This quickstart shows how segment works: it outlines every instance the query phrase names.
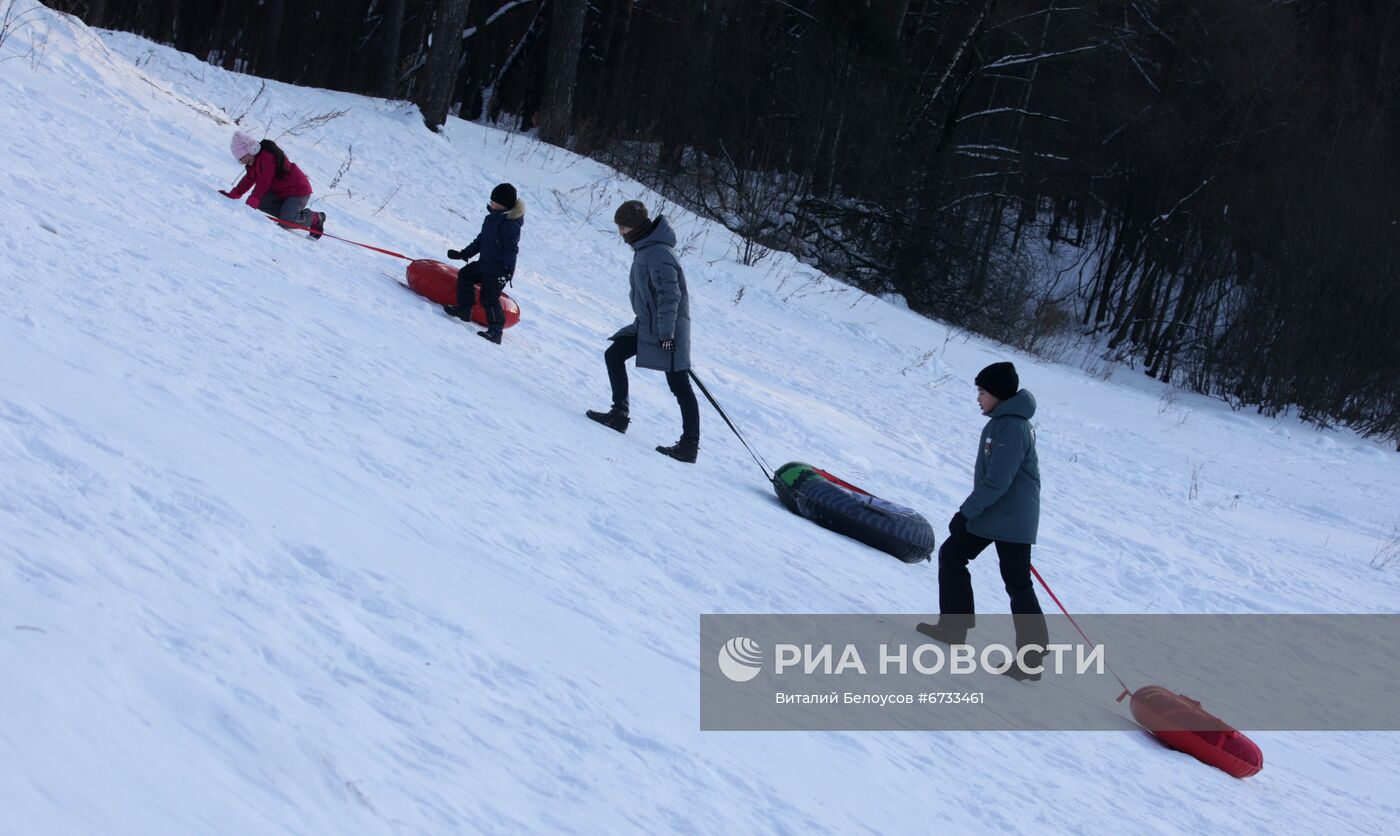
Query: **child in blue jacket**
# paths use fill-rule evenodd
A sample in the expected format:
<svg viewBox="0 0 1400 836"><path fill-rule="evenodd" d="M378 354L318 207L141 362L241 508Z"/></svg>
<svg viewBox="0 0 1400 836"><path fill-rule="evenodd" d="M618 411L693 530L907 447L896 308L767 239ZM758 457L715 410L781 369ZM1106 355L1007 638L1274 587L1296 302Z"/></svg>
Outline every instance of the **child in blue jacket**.
<svg viewBox="0 0 1400 836"><path fill-rule="evenodd" d="M492 190L487 214L477 237L462 250L448 250L447 257L456 260L467 260L479 255L477 260L466 265L459 271L457 286L457 304L444 306L445 313L469 322L473 303L473 285L480 285L479 300L487 319L487 329L477 334L497 345L501 344L505 318L500 302L501 289L512 279L515 270L525 207L512 184L502 182Z"/></svg>
<svg viewBox="0 0 1400 836"><path fill-rule="evenodd" d="M990 545L995 544L1005 589L1009 597L1018 650L1018 660L1004 673L1018 680L1039 680L1044 649L1048 641L1047 627L1031 578L1031 551L1037 537L1040 512L1040 474L1032 419L1037 405L1030 391L1021 388L1014 364L1002 361L985 367L976 377L979 408L989 419L983 430L974 469L974 489L949 523L950 536L940 549L938 567L940 618L936 624L919 623L917 630L930 637L953 645L965 643L968 630L975 626L974 599L968 563Z"/></svg>

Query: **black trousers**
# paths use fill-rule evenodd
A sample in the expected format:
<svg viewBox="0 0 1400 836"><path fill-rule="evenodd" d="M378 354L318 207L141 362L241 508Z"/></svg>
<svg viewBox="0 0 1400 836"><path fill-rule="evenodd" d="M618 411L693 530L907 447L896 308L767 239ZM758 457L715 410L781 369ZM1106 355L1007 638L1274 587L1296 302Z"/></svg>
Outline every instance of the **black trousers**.
<svg viewBox="0 0 1400 836"><path fill-rule="evenodd" d="M615 339L604 355L612 392L613 406L626 410L628 406L629 389L626 362L638 354L638 345L636 337L628 336ZM681 411L683 427L682 437L699 440L699 411L697 399L691 386L687 371L665 372L667 382L671 392L675 396Z"/></svg>
<svg viewBox="0 0 1400 836"><path fill-rule="evenodd" d="M974 597L968 563L995 542L968 532L965 528L947 538L939 552L938 574L939 586L940 625L964 631L975 626ZM1002 577L1010 602L1018 647L1033 644L1043 646L1048 642L1048 629L1033 584L1031 573L1031 546L1027 544L995 541Z"/></svg>
<svg viewBox="0 0 1400 836"><path fill-rule="evenodd" d="M469 263L459 270L456 289L458 307L466 307L469 311L473 301L473 285L480 285L479 301L486 316L488 330L499 333L503 330L505 323L505 315L499 300L504 283L500 278L490 277L483 279L478 261Z"/></svg>

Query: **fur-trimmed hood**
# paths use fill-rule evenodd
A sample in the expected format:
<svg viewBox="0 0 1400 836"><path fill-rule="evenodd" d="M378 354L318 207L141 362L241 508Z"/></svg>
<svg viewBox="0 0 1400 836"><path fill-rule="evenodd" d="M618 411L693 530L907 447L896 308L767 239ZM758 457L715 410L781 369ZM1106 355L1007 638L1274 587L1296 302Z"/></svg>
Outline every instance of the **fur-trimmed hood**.
<svg viewBox="0 0 1400 836"><path fill-rule="evenodd" d="M522 227L524 222L525 204L519 198L509 210L494 210L489 208L478 235L469 245L460 251L460 255L465 261L479 254L481 275L492 278L509 277L514 273Z"/></svg>

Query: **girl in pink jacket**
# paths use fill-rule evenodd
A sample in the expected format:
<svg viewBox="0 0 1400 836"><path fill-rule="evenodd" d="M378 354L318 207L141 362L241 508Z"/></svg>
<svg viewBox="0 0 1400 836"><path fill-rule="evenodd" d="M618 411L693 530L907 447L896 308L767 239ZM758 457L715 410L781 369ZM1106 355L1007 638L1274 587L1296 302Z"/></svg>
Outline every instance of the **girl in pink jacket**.
<svg viewBox="0 0 1400 836"><path fill-rule="evenodd" d="M236 131L231 143L231 153L246 167L246 173L232 191L221 190L220 194L232 199L238 199L251 188L251 193L246 202L250 206L278 219L310 228L310 237L317 240L321 237L326 217L324 212L311 211L306 208L312 189L308 179L274 142L266 139L259 141L243 131Z"/></svg>

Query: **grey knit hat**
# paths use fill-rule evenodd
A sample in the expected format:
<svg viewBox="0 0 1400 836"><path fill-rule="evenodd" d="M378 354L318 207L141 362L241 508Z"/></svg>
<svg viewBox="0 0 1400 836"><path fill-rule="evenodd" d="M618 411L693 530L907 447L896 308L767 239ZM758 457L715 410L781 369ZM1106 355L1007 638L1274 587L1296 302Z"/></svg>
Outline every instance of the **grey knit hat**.
<svg viewBox="0 0 1400 836"><path fill-rule="evenodd" d="M637 200L629 200L620 205L614 216L615 225L634 229L638 229L646 225L649 221L648 211L644 204Z"/></svg>

